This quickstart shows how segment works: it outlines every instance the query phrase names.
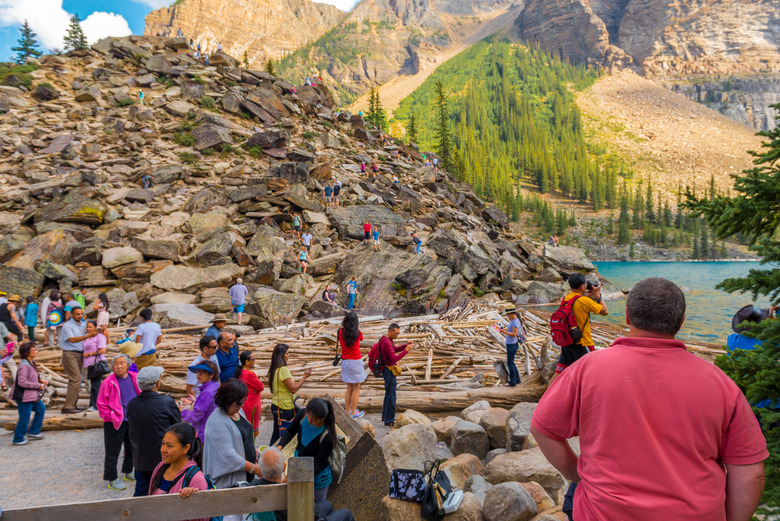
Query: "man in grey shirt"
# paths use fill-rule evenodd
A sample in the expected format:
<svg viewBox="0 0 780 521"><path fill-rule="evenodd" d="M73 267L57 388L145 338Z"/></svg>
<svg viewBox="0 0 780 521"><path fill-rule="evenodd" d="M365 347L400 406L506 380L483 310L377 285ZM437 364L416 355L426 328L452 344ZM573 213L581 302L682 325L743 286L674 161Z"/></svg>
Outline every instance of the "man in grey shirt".
<svg viewBox="0 0 780 521"><path fill-rule="evenodd" d="M237 313L237 322L240 326L242 322L242 315L245 309L246 297L249 292L247 288L243 283L242 279L238 278L235 285L230 288L229 293L231 299L231 303L233 307L233 313Z"/></svg>
<svg viewBox="0 0 780 521"><path fill-rule="evenodd" d="M63 414L82 412L85 408L77 406L77 402L81 380L81 373L83 362L83 341L96 335L97 331L87 334L86 329L86 323L83 319L83 310L79 307L71 310L71 317L62 327L60 338L60 343L62 350L62 357L61 362L66 374L68 381L65 403L62 410Z"/></svg>

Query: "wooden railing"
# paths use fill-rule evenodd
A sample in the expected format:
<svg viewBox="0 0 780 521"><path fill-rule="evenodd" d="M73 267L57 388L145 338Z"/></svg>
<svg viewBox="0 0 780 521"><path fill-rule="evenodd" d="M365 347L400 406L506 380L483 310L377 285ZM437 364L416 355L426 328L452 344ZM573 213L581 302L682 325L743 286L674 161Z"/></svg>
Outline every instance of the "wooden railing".
<svg viewBox="0 0 780 521"><path fill-rule="evenodd" d="M228 515L287 510L288 521L314 521L314 472L313 457L290 458L288 464L286 484L270 485L197 492L185 500L175 494L38 507L3 510L2 521L47 521L56 520L79 521L123 521L127 520L160 521L178 521Z"/></svg>

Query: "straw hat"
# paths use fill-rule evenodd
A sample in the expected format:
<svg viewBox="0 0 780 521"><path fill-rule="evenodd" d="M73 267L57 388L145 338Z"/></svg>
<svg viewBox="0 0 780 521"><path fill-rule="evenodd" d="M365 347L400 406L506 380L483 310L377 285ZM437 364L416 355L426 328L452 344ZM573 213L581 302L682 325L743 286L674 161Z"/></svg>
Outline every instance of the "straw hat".
<svg viewBox="0 0 780 521"><path fill-rule="evenodd" d="M223 322L227 322L227 318L226 314L222 313L217 313L210 323Z"/></svg>
<svg viewBox="0 0 780 521"><path fill-rule="evenodd" d="M143 347L141 343L133 342L126 342L119 345L119 353L126 355L131 358L134 358Z"/></svg>

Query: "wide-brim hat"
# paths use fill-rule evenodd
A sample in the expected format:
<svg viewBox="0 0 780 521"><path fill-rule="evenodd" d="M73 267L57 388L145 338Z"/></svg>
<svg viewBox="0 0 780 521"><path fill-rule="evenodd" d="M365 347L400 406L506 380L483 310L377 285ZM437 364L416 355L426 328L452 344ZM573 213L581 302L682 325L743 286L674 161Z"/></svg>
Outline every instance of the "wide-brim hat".
<svg viewBox="0 0 780 521"><path fill-rule="evenodd" d="M188 369L189 371L194 373L200 370L206 371L212 374L214 374L214 370L208 365L204 363L203 363L192 366L189 366Z"/></svg>
<svg viewBox="0 0 780 521"><path fill-rule="evenodd" d="M223 322L227 322L228 320L226 314L222 313L217 313L214 318L210 321L210 323Z"/></svg>
<svg viewBox="0 0 780 521"><path fill-rule="evenodd" d="M119 345L119 352L131 358L135 357L142 348L144 346L140 343L134 342L126 342Z"/></svg>
<svg viewBox="0 0 780 521"><path fill-rule="evenodd" d="M770 314L770 309L766 308L762 309L751 304L743 307L732 317L732 329L737 333L741 333L751 328L747 325L742 326L741 324L745 322L759 323L767 318Z"/></svg>
<svg viewBox="0 0 780 521"><path fill-rule="evenodd" d="M516 308L512 307L512 308L505 309L502 313L502 315L507 316L505 315L512 314L518 314L519 316L519 312Z"/></svg>
<svg viewBox="0 0 780 521"><path fill-rule="evenodd" d="M10 302L20 302L20 297L17 295L12 295L7 298L7 300Z"/></svg>

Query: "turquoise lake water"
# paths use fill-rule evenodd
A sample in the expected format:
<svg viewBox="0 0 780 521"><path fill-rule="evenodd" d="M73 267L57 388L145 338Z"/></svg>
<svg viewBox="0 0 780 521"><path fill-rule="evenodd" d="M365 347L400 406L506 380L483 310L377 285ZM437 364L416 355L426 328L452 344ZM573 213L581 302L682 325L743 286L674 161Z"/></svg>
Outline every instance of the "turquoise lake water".
<svg viewBox="0 0 780 521"><path fill-rule="evenodd" d="M759 262L597 262L598 273L609 280L611 285L616 285L624 289L628 289L641 279L648 277L663 277L674 282L685 291L687 310L685 323L679 335L680 339L697 339L709 342L725 342L726 338L731 332L731 319L738 310L745 305L753 303L762 307L769 307L769 302L766 297L753 301L751 295L738 293L730 294L714 288L723 279L745 276L751 269L761 269ZM625 299L608 301L609 317L594 317L594 320L604 320L625 326Z"/></svg>

